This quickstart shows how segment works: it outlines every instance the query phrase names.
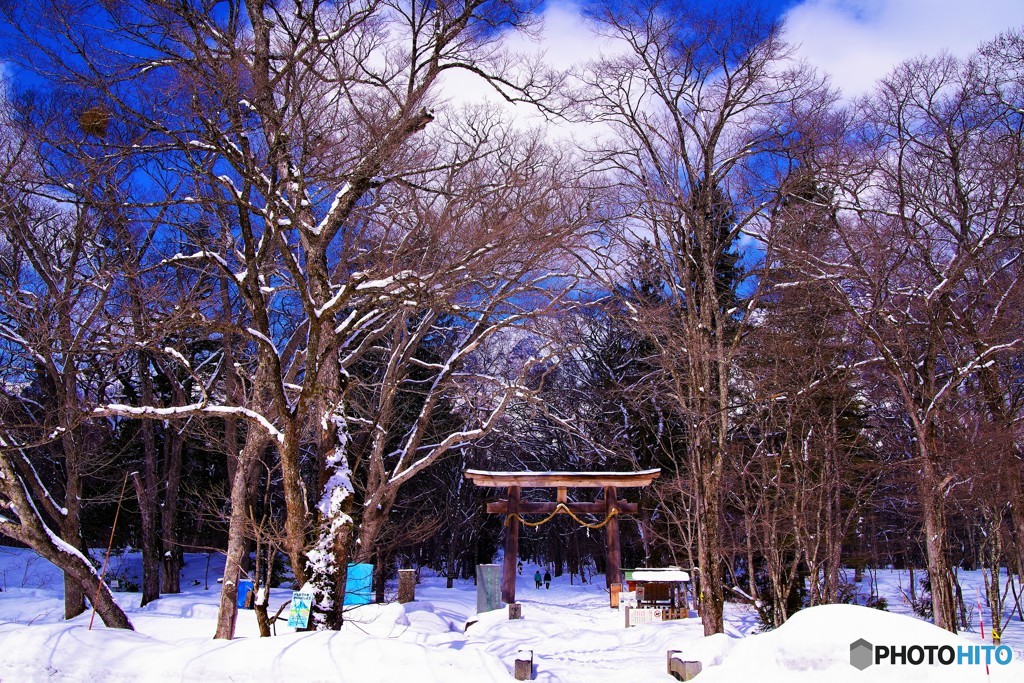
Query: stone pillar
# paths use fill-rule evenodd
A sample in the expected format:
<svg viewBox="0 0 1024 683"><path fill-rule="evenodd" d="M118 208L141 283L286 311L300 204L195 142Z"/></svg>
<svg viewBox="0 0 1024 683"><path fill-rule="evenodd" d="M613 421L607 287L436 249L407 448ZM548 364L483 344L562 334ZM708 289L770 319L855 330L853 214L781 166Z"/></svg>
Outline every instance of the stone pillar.
<svg viewBox="0 0 1024 683"><path fill-rule="evenodd" d="M501 608L501 586L500 565L494 564L480 565L476 566L477 586L477 612L480 613Z"/></svg>

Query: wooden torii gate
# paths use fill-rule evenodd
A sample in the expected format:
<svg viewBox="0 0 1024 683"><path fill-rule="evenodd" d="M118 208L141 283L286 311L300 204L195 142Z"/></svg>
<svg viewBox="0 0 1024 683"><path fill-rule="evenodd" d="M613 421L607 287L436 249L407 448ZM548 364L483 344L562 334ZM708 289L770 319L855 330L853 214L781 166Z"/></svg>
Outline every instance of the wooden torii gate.
<svg viewBox="0 0 1024 683"><path fill-rule="evenodd" d="M479 487L507 488L507 499L487 503L487 513L505 514L507 527L502 579L502 600L507 603L515 602L519 525L523 514L546 514L550 516L565 512L576 518L580 514L601 515L605 520L599 524L606 529L606 584L616 583L621 569L621 552L619 537L618 514L638 512L638 504L618 499L618 488L645 487L661 474L660 468L637 472L499 472L476 470L466 470L464 475ZM552 502L520 501L521 488L556 488L556 500ZM603 488L603 497L595 502L568 502L567 488Z"/></svg>

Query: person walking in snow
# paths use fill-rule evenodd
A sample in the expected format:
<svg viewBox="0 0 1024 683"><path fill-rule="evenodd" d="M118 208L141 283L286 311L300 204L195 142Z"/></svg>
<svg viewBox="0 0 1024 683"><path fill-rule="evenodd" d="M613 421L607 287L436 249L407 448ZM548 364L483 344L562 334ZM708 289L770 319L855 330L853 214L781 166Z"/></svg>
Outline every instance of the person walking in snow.
<svg viewBox="0 0 1024 683"><path fill-rule="evenodd" d="M535 573L534 578L536 586L539 589L541 586L542 580L542 576L539 570L538 569Z"/></svg>
<svg viewBox="0 0 1024 683"><path fill-rule="evenodd" d="M546 589L550 589L551 576L549 572L545 571L544 577L543 577Z"/></svg>
<svg viewBox="0 0 1024 683"><path fill-rule="evenodd" d="M520 560L517 567L519 576L520 575L522 575L523 568L523 564Z"/></svg>

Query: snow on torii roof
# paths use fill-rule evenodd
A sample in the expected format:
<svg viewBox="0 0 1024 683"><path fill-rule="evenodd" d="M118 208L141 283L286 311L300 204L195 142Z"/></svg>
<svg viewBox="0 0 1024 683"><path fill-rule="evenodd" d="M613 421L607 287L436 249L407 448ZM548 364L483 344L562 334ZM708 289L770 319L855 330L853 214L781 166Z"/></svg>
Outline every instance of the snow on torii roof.
<svg viewBox="0 0 1024 683"><path fill-rule="evenodd" d="M628 580L648 582L690 582L690 577L689 573L680 569L661 569L646 568L642 569L638 569L628 572Z"/></svg>
<svg viewBox="0 0 1024 683"><path fill-rule="evenodd" d="M644 487L660 476L661 468L656 468L637 472L574 472L558 471L536 472L501 472L467 469L464 475L478 486L503 487L515 486L524 487L549 487L596 488L608 486L621 487Z"/></svg>

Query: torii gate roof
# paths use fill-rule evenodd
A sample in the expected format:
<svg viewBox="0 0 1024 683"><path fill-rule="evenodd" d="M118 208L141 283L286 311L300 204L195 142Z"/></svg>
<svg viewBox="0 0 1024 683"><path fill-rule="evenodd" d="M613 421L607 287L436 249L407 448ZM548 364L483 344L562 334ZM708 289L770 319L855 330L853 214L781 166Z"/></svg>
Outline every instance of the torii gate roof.
<svg viewBox="0 0 1024 683"><path fill-rule="evenodd" d="M539 487L592 488L615 487L642 487L647 486L662 473L659 468L634 472L573 472L559 471L537 472L504 472L477 470L470 469L465 471L465 476L478 486L497 487Z"/></svg>

